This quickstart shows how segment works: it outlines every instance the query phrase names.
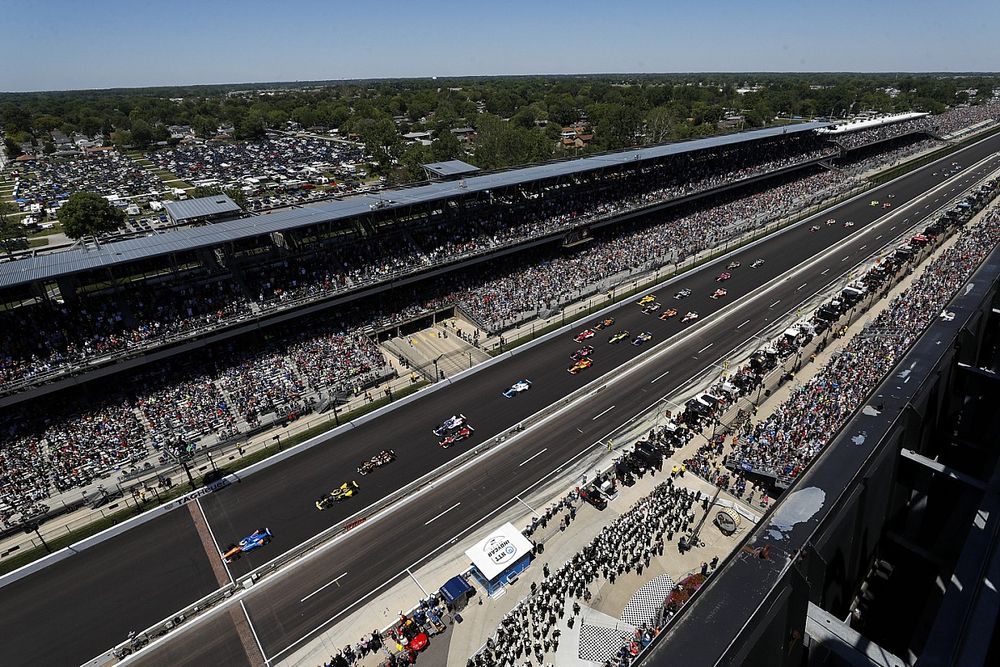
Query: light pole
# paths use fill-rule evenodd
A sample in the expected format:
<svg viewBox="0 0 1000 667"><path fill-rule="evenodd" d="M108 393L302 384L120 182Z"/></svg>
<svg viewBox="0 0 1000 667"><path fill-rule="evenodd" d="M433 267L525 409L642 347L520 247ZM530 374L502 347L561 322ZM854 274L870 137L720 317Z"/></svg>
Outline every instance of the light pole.
<svg viewBox="0 0 1000 667"><path fill-rule="evenodd" d="M443 357L443 353L433 360L433 364L435 369L435 382L438 382L441 378L441 376L438 365L439 360Z"/></svg>
<svg viewBox="0 0 1000 667"><path fill-rule="evenodd" d="M281 450L281 446L280 439L281 435L280 433L272 437L272 441L273 440L277 442L277 449L279 453Z"/></svg>

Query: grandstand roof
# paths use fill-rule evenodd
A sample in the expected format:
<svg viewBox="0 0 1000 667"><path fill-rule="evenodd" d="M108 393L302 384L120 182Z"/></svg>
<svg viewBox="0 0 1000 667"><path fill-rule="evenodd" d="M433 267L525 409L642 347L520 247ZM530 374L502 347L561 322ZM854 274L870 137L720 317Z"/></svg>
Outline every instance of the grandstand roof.
<svg viewBox="0 0 1000 667"><path fill-rule="evenodd" d="M172 201L164 202L164 207L175 222L182 222L202 218L230 213L237 213L242 210L230 197L224 194L179 201Z"/></svg>
<svg viewBox="0 0 1000 667"><path fill-rule="evenodd" d="M929 116L927 112L910 112L904 113L880 116L874 118L835 124L829 127L817 129L817 133L835 135L849 133L878 126L895 124L908 120Z"/></svg>
<svg viewBox="0 0 1000 667"><path fill-rule="evenodd" d="M479 171L478 167L456 159L447 161L426 164L422 165L425 170L439 177L450 177L470 174Z"/></svg>
<svg viewBox="0 0 1000 667"><path fill-rule="evenodd" d="M239 219L220 222L205 226L176 229L145 237L103 244L98 248L84 247L30 257L0 264L0 289L78 272L127 263L166 254L216 246L277 231L307 227L321 223L356 217L372 210L419 204L449 197L507 187L514 185L674 155L763 139L813 131L830 123L810 122L661 145L544 164L469 177L461 181L446 181L358 196L343 200L333 200L281 209Z"/></svg>

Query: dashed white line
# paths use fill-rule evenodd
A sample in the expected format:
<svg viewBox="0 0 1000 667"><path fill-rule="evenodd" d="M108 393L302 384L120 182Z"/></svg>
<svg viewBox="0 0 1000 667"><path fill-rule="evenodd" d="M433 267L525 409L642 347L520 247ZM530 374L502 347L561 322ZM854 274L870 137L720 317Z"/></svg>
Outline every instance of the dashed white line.
<svg viewBox="0 0 1000 667"><path fill-rule="evenodd" d="M458 502L426 522L425 521L425 526L428 525L445 514L449 512L459 506L462 502Z"/></svg>
<svg viewBox="0 0 1000 667"><path fill-rule="evenodd" d="M808 284L809 283L805 283L796 288L796 291L799 291L805 288Z"/></svg>
<svg viewBox="0 0 1000 667"><path fill-rule="evenodd" d="M592 418L592 421L597 419L605 414L615 408L615 405L613 405L608 408Z"/></svg>
<svg viewBox="0 0 1000 667"><path fill-rule="evenodd" d="M779 302L780 304L780 300L776 301L769 306L769 309L774 308Z"/></svg>
<svg viewBox="0 0 1000 667"><path fill-rule="evenodd" d="M713 343L709 343L709 344L697 352L700 354L703 352L707 350L715 344Z"/></svg>
<svg viewBox="0 0 1000 667"><path fill-rule="evenodd" d="M875 240L877 240L881 239L883 235L877 235L879 236L875 237Z"/></svg>
<svg viewBox="0 0 1000 667"><path fill-rule="evenodd" d="M748 319L736 327L736 329L742 328L744 326L750 322L751 320Z"/></svg>
<svg viewBox="0 0 1000 667"><path fill-rule="evenodd" d="M655 378L650 382L650 384L654 383L660 379L664 377L670 373L669 369L663 373Z"/></svg>
<svg viewBox="0 0 1000 667"><path fill-rule="evenodd" d="M863 250L867 247L867 243L859 248L859 251Z"/></svg>
<svg viewBox="0 0 1000 667"><path fill-rule="evenodd" d="M544 449L538 452L530 457L519 464L519 467L521 467L529 462L546 451L547 451L548 448L544 448Z"/></svg>
<svg viewBox="0 0 1000 667"><path fill-rule="evenodd" d="M846 256L841 259L841 262L844 262L850 259L850 256Z"/></svg>
<svg viewBox="0 0 1000 667"><path fill-rule="evenodd" d="M828 268L826 269L820 273L820 275L824 275L830 271L830 269Z"/></svg>
<svg viewBox="0 0 1000 667"><path fill-rule="evenodd" d="M317 589L300 600L300 603L304 602L311 597L315 595L331 585L332 585L347 575L347 572L346 572L335 578L326 584Z"/></svg>

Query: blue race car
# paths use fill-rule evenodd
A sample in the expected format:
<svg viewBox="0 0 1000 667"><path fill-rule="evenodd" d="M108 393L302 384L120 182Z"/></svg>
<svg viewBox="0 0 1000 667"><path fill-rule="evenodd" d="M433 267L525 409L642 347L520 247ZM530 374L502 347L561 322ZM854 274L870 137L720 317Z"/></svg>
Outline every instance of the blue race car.
<svg viewBox="0 0 1000 667"><path fill-rule="evenodd" d="M244 554L266 545L272 540L273 536L269 528L256 530L250 535L240 540L238 544L230 544L222 555L223 560L228 563L238 559Z"/></svg>
<svg viewBox="0 0 1000 667"><path fill-rule="evenodd" d="M508 389L502 392L502 395L506 398L512 398L522 392L526 391L530 388L531 384L530 380L522 379L516 382Z"/></svg>
<svg viewBox="0 0 1000 667"><path fill-rule="evenodd" d="M443 422L437 427L433 429L434 435L441 437L453 430L463 426L466 422L465 414L459 414L451 417Z"/></svg>
<svg viewBox="0 0 1000 667"><path fill-rule="evenodd" d="M640 346L644 343L652 339L652 334L649 332L643 332L638 334L632 342L633 346Z"/></svg>

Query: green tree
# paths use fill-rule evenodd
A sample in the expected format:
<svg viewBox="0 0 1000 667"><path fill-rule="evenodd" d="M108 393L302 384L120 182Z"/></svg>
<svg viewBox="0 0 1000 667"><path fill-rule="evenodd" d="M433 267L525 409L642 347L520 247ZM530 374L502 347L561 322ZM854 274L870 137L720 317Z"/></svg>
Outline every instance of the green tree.
<svg viewBox="0 0 1000 667"><path fill-rule="evenodd" d="M368 118L362 119L357 125L357 131L365 145L366 149L374 158L378 166L380 173L387 175L390 171L397 155L401 154L401 140L397 132L395 125L391 119L383 116L376 119Z"/></svg>
<svg viewBox="0 0 1000 667"><path fill-rule="evenodd" d="M445 161L460 158L463 154L461 143L453 133L446 130L440 134L436 140L434 140L430 147L432 155L434 161Z"/></svg>
<svg viewBox="0 0 1000 667"><path fill-rule="evenodd" d="M124 224L126 217L124 211L114 207L103 197L97 193L84 191L72 194L64 205L59 209L58 217L63 227L63 231L69 238L78 239L89 235L98 236L110 233L114 231Z"/></svg>
<svg viewBox="0 0 1000 667"><path fill-rule="evenodd" d="M152 126L144 120L137 119L132 122L131 131L131 143L136 147L141 149L147 147L153 142L154 134Z"/></svg>
<svg viewBox="0 0 1000 667"><path fill-rule="evenodd" d="M0 247L10 255L14 251L23 247L23 239L25 235L23 230L11 216L0 213ZM11 205L7 202L0 202L0 211Z"/></svg>
<svg viewBox="0 0 1000 667"><path fill-rule="evenodd" d="M9 137L4 137L4 145L7 158L12 160L20 155L21 151L19 145Z"/></svg>

